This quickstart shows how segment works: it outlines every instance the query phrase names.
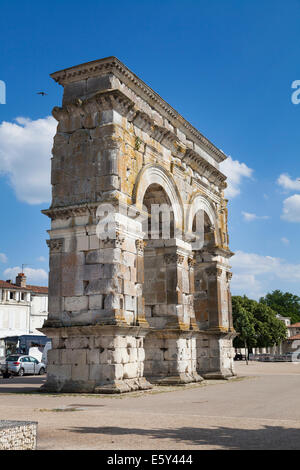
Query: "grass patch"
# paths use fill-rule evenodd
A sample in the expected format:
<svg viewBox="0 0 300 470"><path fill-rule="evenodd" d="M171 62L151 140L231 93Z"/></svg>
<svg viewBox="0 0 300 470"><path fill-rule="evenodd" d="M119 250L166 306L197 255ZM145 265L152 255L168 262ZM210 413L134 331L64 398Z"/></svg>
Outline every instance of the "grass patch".
<svg viewBox="0 0 300 470"><path fill-rule="evenodd" d="M78 408L72 408L68 407L70 408L59 408L49 409L43 408L45 409L40 409L37 411L42 412L69 412L82 411L82 409Z"/></svg>

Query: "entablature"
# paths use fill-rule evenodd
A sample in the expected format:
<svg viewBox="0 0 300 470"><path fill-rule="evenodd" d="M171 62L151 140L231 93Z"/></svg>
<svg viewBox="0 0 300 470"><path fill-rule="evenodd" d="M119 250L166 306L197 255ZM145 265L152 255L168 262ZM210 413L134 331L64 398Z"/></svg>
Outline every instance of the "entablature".
<svg viewBox="0 0 300 470"><path fill-rule="evenodd" d="M78 87L82 95L88 96L93 89L92 85L89 90L89 85L96 77L111 76L115 76L120 82L120 86L126 86L138 96L142 98L152 109L160 114L170 122L174 128L179 129L185 136L207 152L215 161L219 163L225 160L226 156L221 150L216 147L164 100L145 83L132 72L120 61L114 56L82 64L53 73L51 76L55 81L65 87L80 81L81 86ZM111 83L102 86L111 86Z"/></svg>

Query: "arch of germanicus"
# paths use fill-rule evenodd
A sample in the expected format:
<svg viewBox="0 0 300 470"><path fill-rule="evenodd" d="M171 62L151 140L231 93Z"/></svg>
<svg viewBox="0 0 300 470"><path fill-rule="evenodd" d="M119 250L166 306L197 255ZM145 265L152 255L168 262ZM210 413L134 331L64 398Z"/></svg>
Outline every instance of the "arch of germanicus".
<svg viewBox="0 0 300 470"><path fill-rule="evenodd" d="M53 349L49 352L47 381L43 388L48 391L111 393L150 388L152 383L171 384L196 382L206 378L221 378L234 376L232 339L235 335L232 322L230 288L231 275L229 261L232 254L228 247L227 202L224 198L225 178L218 166L227 157L149 87L116 58L110 57L59 71L50 76L64 88L62 107L53 108L53 115L58 122L53 148L52 169L52 205L44 212L51 220L50 240L49 316L42 330L53 341Z"/></svg>

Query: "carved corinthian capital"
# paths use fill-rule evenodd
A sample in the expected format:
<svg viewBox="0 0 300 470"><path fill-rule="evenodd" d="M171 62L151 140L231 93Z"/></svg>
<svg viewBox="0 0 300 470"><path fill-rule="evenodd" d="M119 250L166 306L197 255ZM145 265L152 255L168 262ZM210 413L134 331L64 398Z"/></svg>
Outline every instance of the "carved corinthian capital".
<svg viewBox="0 0 300 470"><path fill-rule="evenodd" d="M144 252L144 249L146 245L146 242L144 240L140 239L139 239L135 241L137 253L139 256L143 256Z"/></svg>
<svg viewBox="0 0 300 470"><path fill-rule="evenodd" d="M172 253L170 254L165 254L164 257L166 264L173 264L182 265L184 261L184 256L178 253Z"/></svg>
<svg viewBox="0 0 300 470"><path fill-rule="evenodd" d="M49 248L50 248L50 252L53 253L61 252L62 250L64 239L62 238L56 238L58 239L54 239L46 240L46 242Z"/></svg>

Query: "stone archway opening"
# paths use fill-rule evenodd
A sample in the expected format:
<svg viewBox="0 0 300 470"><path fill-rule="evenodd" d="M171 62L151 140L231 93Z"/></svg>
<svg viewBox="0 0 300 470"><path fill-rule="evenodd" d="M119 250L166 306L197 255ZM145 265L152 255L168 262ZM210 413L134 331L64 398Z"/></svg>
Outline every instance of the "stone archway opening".
<svg viewBox="0 0 300 470"><path fill-rule="evenodd" d="M152 183L145 192L143 202L147 209L148 215L146 242L144 250L144 278L143 293L145 305L145 317L152 329L145 338L144 343L145 352L144 375L150 382L165 384L194 382L202 379L196 374L195 341L194 330L195 326L192 301L192 281L190 273L189 250L184 249L182 241L176 238L176 220L172 204L164 188L156 183Z"/></svg>
<svg viewBox="0 0 300 470"><path fill-rule="evenodd" d="M207 271L212 267L213 261L214 251L217 245L216 242L215 228L212 224L210 219L207 213L201 209L194 216L192 227L192 231L202 240L201 249L196 249L194 252L195 261L194 276L195 293L194 291L194 307L196 320L200 329L205 330L209 328L209 322L210 318L209 313L209 292L208 275ZM201 234L196 234L197 226L197 217L201 216L203 223L201 228L202 232Z"/></svg>
<svg viewBox="0 0 300 470"><path fill-rule="evenodd" d="M232 322L230 290L229 285L230 276L221 258L223 251L218 244L218 228L213 224L214 218L203 209L199 209L194 215L192 226L193 233L197 231L196 222L200 210L202 214L203 225L202 244L201 249L194 250L195 267L194 268L194 308L196 321L200 331L197 341L197 370L199 374L205 378L216 378L232 376L233 372L231 364L232 348L231 342L233 325Z"/></svg>
<svg viewBox="0 0 300 470"><path fill-rule="evenodd" d="M166 262L165 258L167 253L171 251L175 243L174 236L174 214L170 200L163 187L155 183L149 186L145 193L143 203L147 209L148 217L146 229L144 256L144 284L143 291L145 302L145 308L146 318L151 327L159 328L163 328L168 319L167 316L168 310L167 306L171 301L172 293L175 293L176 288L167 277Z"/></svg>

